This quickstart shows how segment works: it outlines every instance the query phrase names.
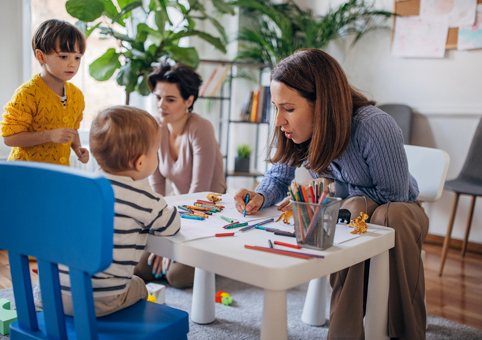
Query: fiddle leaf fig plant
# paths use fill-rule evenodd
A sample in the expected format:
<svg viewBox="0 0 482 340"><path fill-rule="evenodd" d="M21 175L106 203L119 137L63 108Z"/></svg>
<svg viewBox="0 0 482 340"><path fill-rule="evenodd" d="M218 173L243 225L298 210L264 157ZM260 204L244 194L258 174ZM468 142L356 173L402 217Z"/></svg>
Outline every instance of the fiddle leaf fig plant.
<svg viewBox="0 0 482 340"><path fill-rule="evenodd" d="M302 9L292 0L277 1L269 0L237 0L232 3L240 7L245 15L251 19L249 26L240 31L237 39L240 43L237 60L275 64L284 58L292 54L300 48L313 48L324 49L330 41L349 35L354 35L353 45L362 37L372 30L386 27L382 24L395 13L375 9L373 4L360 0L349 0L338 7L329 9L325 15L321 16L314 15L310 9Z"/></svg>
<svg viewBox="0 0 482 340"><path fill-rule="evenodd" d="M205 41L223 53L226 53L227 37L223 27L218 20L219 16L226 14L234 15L234 10L231 4L222 0L212 0L216 13L208 13L203 3L199 0L188 0L188 6L176 0L68 0L65 5L68 13L79 20L76 24L88 37L94 30L98 30L102 39L113 38L117 40L117 48L110 48L101 56L89 65L89 73L95 80L102 81L110 79L118 69L116 79L118 84L125 87L126 95L126 104L129 104L129 94L135 91L144 96L150 93L147 81L147 77L152 71L155 64L165 59L170 59L176 62L181 62L196 68L199 63L199 55L194 47L185 47L178 45L182 37L197 37ZM210 21L220 35L217 37L203 31L196 29L196 22L205 20ZM174 11L182 18L175 24L172 19Z"/></svg>

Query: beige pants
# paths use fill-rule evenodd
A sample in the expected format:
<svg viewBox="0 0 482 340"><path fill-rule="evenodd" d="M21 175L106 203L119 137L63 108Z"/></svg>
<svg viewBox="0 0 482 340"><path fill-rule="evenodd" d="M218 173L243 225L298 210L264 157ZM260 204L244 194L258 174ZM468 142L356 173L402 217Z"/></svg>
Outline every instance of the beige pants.
<svg viewBox="0 0 482 340"><path fill-rule="evenodd" d="M389 250L389 295L387 333L390 338L397 338L411 340L425 339L426 313L424 301L425 291L425 286L423 266L420 255L423 242L427 236L429 222L423 208L417 202L394 202L379 206L373 200L363 197L352 197L343 202L341 208L351 210L352 219L357 218L362 210L370 216L369 222L375 224L391 227L395 230L395 247ZM365 312L367 287L369 267L369 259L339 272L330 275L330 283L333 289L331 300L330 323L327 339L364 339L363 319Z"/></svg>
<svg viewBox="0 0 482 340"><path fill-rule="evenodd" d="M175 262L170 264L166 272L165 278L172 287L181 289L188 288L193 286L194 276L194 268L177 262ZM162 279L160 278L155 278L155 275L151 272L153 271L152 266L153 265L149 266L147 261L150 254L149 252L144 252L137 266L135 267L134 274L140 277L147 283L152 281Z"/></svg>
<svg viewBox="0 0 482 340"><path fill-rule="evenodd" d="M134 275L131 280L130 285L126 293L117 295L102 297L98 297L94 298L94 303L96 316L99 317L107 315L130 306L142 299L147 299L148 295L147 289L143 280ZM72 298L70 295L62 294L62 301L65 315L73 316L73 311ZM35 300L35 305L38 307L43 308L42 302L39 300Z"/></svg>

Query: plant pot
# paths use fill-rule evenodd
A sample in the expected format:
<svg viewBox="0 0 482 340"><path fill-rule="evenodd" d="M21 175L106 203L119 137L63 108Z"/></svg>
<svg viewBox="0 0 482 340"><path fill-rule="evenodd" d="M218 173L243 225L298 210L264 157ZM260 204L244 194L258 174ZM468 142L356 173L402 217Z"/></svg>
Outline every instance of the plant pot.
<svg viewBox="0 0 482 340"><path fill-rule="evenodd" d="M237 172L249 172L250 160L249 158L243 158L235 157L235 162L234 171Z"/></svg>

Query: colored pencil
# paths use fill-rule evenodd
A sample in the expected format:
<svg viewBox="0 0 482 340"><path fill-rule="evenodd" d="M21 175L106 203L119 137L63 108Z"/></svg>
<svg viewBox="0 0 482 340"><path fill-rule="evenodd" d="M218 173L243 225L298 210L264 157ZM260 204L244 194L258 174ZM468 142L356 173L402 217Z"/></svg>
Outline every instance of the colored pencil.
<svg viewBox="0 0 482 340"><path fill-rule="evenodd" d="M309 203L305 187L303 186L301 187L304 199L304 202ZM310 221L312 217L312 214L311 209L309 205L307 205L303 207L307 210L309 217ZM300 208L302 207L300 206L299 206Z"/></svg>
<svg viewBox="0 0 482 340"><path fill-rule="evenodd" d="M281 255L294 257L302 259L308 259L306 260L312 259L312 257L305 255L301 254L297 254L283 250L273 249L264 247L256 246L245 245L244 247L248 249L256 250L261 251L277 254Z"/></svg>
<svg viewBox="0 0 482 340"><path fill-rule="evenodd" d="M292 233L281 231L276 231L275 230L274 235L280 236L295 237L296 237L296 235Z"/></svg>
<svg viewBox="0 0 482 340"><path fill-rule="evenodd" d="M301 246L291 244L278 241L274 241L274 244L284 246L293 248L298 249L302 249L302 247L299 247Z"/></svg>
<svg viewBox="0 0 482 340"><path fill-rule="evenodd" d="M326 193L327 192L323 191L320 197L318 204L319 204L315 210L314 213L314 217L312 218L309 226L306 233L306 237L308 237L312 230L318 219L322 204L324 204L324 202L326 197Z"/></svg>
<svg viewBox="0 0 482 340"><path fill-rule="evenodd" d="M310 184L309 188L311 196L312 203L316 203L316 198L314 192L312 184L311 186Z"/></svg>

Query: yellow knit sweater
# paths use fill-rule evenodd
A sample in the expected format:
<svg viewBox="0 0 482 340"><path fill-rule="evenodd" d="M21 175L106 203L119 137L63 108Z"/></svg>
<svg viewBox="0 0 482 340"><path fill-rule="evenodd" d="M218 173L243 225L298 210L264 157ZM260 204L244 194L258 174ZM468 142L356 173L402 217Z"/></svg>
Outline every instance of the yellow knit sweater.
<svg viewBox="0 0 482 340"><path fill-rule="evenodd" d="M83 94L78 88L69 82L65 82L65 90L67 98L67 103L64 107L59 97L44 83L39 73L29 81L17 89L11 100L5 107L6 111L3 115L3 120L1 124L1 133L3 137L26 131L31 132L45 131L64 127L78 129L83 116L83 111L85 106ZM71 142L63 144L50 142L30 147L13 147L8 160L19 160L43 162L70 166L69 162Z"/></svg>

